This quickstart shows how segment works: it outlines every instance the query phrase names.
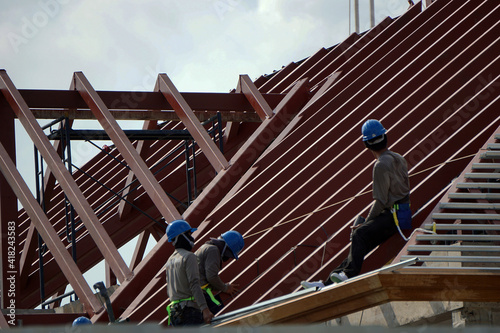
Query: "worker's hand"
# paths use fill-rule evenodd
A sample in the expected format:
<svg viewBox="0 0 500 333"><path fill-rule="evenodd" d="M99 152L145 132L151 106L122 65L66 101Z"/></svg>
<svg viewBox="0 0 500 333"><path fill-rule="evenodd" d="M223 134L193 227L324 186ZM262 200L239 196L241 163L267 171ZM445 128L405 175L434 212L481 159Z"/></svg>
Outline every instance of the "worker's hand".
<svg viewBox="0 0 500 333"><path fill-rule="evenodd" d="M206 324L210 324L212 319L214 316L210 310L208 309L210 308L206 308L202 311L203 317L203 319Z"/></svg>
<svg viewBox="0 0 500 333"><path fill-rule="evenodd" d="M355 226L351 226L351 229L354 230L362 226L364 224L359 224Z"/></svg>
<svg viewBox="0 0 500 333"><path fill-rule="evenodd" d="M232 295L237 292L239 291L236 287L240 286L238 285L240 284L227 284L227 289L223 292L231 295Z"/></svg>

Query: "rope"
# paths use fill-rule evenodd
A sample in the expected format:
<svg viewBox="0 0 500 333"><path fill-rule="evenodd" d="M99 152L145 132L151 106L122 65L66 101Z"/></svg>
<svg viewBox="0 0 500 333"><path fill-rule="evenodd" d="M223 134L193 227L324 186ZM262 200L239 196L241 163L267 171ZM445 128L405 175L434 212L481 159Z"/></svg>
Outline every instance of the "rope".
<svg viewBox="0 0 500 333"><path fill-rule="evenodd" d="M318 209L314 210L310 212L283 222L279 223L276 225L248 235L244 236L245 239L252 237L273 229L277 227L285 225L292 222L312 215L316 213L330 208L339 205L343 203L354 199L361 196L372 192L372 190L369 190L343 200L342 200ZM477 154L472 154L464 156L444 162L443 162L428 168L412 174L408 177L412 177L429 171L444 165L464 159L471 158ZM408 239L404 236L401 230L398 225L398 229L402 237L407 241L411 238L416 231L423 231L428 233L430 231L418 228L414 230Z"/></svg>

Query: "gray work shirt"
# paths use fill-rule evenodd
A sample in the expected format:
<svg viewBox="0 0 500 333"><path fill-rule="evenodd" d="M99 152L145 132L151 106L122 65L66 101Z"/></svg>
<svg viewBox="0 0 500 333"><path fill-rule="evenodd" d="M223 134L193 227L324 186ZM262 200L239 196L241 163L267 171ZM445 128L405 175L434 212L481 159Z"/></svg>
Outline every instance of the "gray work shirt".
<svg viewBox="0 0 500 333"><path fill-rule="evenodd" d="M217 246L210 244L204 243L195 253L198 258L199 265L200 279L201 285L203 286L208 283L210 287L216 290L223 291L223 292L227 290L227 286L221 279L219 276L219 272L221 268L221 255L219 250Z"/></svg>
<svg viewBox="0 0 500 333"><path fill-rule="evenodd" d="M374 202L368 215L367 220L372 219L379 215L384 209L391 209L394 203L403 199L409 194L410 188L408 175L407 162L400 154L387 150L380 155L373 167L373 194Z"/></svg>
<svg viewBox="0 0 500 333"><path fill-rule="evenodd" d="M167 261L166 266L166 270L167 292L171 301L180 300L193 297L195 301L189 301L187 305L197 308L203 311L207 306L200 283L198 263L196 255L190 251L181 248L177 248Z"/></svg>

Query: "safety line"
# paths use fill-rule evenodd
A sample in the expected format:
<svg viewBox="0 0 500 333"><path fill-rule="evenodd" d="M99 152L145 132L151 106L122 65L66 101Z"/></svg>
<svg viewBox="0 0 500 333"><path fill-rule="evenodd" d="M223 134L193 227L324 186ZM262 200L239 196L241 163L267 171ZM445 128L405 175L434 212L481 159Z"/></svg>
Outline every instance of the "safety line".
<svg viewBox="0 0 500 333"><path fill-rule="evenodd" d="M242 237L245 238L249 238L265 232L292 222L306 217L335 206L354 199L358 197L372 192L372 190L366 191L346 199L337 202L327 206L314 210L308 213L302 215L280 223L276 225L262 230L249 235ZM472 157L477 154L471 154L464 156L444 162L443 162L428 168L412 174L409 174L409 178L434 169L447 164Z"/></svg>

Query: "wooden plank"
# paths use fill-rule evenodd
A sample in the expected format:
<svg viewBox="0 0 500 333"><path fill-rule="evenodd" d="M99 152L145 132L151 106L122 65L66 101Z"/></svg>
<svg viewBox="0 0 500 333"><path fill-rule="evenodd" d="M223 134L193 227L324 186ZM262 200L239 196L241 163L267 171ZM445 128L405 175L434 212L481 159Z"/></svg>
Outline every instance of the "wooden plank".
<svg viewBox="0 0 500 333"><path fill-rule="evenodd" d="M480 269L451 269L445 272L435 271L423 268L405 268L405 269L393 272L381 272L358 277L337 285L327 287L312 293L262 309L257 310L225 321L214 326L219 327L237 325L248 325L252 326L261 325L323 322L391 301L445 301L496 302L500 301L500 275Z"/></svg>
<svg viewBox="0 0 500 333"><path fill-rule="evenodd" d="M391 301L451 301L474 302L496 302L500 301L500 274L486 272L479 269L451 269L440 272L422 268L405 268L404 271L391 274L380 273L381 282L387 291Z"/></svg>
<svg viewBox="0 0 500 333"><path fill-rule="evenodd" d="M315 293L310 294L264 309L256 311L240 317L233 320L229 320L214 327L237 325L261 325L281 323L302 323L321 322L335 317L342 316L357 310L367 308L384 303L388 301L387 295L383 291L377 275L373 275L360 279L354 279L333 287L323 289Z"/></svg>

